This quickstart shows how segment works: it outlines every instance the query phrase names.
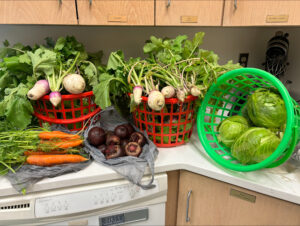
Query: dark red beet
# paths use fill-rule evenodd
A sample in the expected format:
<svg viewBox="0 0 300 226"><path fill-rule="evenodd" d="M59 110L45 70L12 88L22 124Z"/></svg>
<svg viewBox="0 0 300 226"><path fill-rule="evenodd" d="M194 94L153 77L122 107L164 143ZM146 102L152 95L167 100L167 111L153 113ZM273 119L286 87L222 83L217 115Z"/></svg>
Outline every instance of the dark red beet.
<svg viewBox="0 0 300 226"><path fill-rule="evenodd" d="M88 140L90 144L96 146L96 147L104 143L105 143L106 134L104 130L102 128L98 127L93 127L95 128L90 129L88 135Z"/></svg>
<svg viewBox="0 0 300 226"><path fill-rule="evenodd" d="M122 140L121 141L120 145L121 147L123 152L125 153L125 149L126 145L130 142L128 141L130 140L124 139Z"/></svg>
<svg viewBox="0 0 300 226"><path fill-rule="evenodd" d="M124 154L122 150L120 145L109 145L106 150L106 159L110 159L120 157L124 155Z"/></svg>
<svg viewBox="0 0 300 226"><path fill-rule="evenodd" d="M106 139L106 145L119 145L120 143L120 138L118 136L114 135L108 135Z"/></svg>
<svg viewBox="0 0 300 226"><path fill-rule="evenodd" d="M98 145L98 149L105 155L106 145L104 144L99 146Z"/></svg>
<svg viewBox="0 0 300 226"><path fill-rule="evenodd" d="M138 157L142 151L142 149L140 145L138 143L134 142L131 142L127 144L125 148L126 155L131 156Z"/></svg>
<svg viewBox="0 0 300 226"><path fill-rule="evenodd" d="M131 134L135 132L135 130L132 125L128 123L129 124L125 124L123 125L127 128L129 135L130 138Z"/></svg>
<svg viewBox="0 0 300 226"><path fill-rule="evenodd" d="M139 144L141 147L144 146L145 142L146 144L146 139L142 133L138 132L133 132L135 133L131 134L129 141L131 142L135 142Z"/></svg>
<svg viewBox="0 0 300 226"><path fill-rule="evenodd" d="M124 125L120 125L116 127L114 131L114 134L120 138L120 139L124 139L129 137L129 133L127 127Z"/></svg>

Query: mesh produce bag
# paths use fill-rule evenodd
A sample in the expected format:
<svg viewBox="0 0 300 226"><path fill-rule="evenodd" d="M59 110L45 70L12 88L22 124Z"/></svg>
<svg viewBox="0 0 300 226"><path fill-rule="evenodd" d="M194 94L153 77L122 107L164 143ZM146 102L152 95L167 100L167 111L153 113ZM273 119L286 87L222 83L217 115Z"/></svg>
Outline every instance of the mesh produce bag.
<svg viewBox="0 0 300 226"><path fill-rule="evenodd" d="M158 154L157 148L154 144L148 137L146 133L143 133L147 140L147 143L143 147L142 152L139 157L125 156L113 159L109 159L107 160L100 150L93 146L89 144L87 139L89 130L95 126L99 126L107 131L113 131L116 126L129 122L120 116L120 114L113 107L109 107L99 113L93 117L89 128L84 132L85 144L84 150L92 156L95 161L112 169L127 179L134 184L138 185L144 189L149 189L155 187L153 183L154 177L154 162ZM147 165L148 165L152 175L152 178L149 183L145 184L141 184L141 180L144 174ZM136 131L141 132L139 129L132 125Z"/></svg>

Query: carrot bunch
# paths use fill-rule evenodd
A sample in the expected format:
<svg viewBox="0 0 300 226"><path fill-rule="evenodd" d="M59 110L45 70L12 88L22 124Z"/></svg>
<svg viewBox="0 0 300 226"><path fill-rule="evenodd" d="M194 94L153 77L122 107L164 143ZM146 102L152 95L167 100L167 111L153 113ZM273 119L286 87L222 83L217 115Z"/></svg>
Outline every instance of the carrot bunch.
<svg viewBox="0 0 300 226"><path fill-rule="evenodd" d="M78 154L79 150L73 149L79 146L84 142L79 135L70 134L59 131L46 131L44 132L39 132L38 136L40 140L39 144L36 150L25 151L23 155L27 156L26 161L29 164L34 165L45 166L49 166L68 163L76 163L88 160L86 158Z"/></svg>

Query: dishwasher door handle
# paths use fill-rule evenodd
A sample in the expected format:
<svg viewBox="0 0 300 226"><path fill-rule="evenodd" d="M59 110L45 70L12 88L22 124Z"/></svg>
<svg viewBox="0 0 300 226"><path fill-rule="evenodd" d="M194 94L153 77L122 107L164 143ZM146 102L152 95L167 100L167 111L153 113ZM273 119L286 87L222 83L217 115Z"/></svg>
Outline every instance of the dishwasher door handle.
<svg viewBox="0 0 300 226"><path fill-rule="evenodd" d="M189 222L190 221L189 212L189 206L190 198L192 191L191 189L188 193L187 197L187 201L186 214L186 222Z"/></svg>

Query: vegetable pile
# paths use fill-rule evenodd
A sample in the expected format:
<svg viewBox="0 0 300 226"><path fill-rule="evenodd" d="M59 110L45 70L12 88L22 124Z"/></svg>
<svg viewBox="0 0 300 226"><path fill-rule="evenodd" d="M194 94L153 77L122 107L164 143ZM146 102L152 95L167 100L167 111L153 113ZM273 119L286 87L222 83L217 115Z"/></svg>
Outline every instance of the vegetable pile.
<svg viewBox="0 0 300 226"><path fill-rule="evenodd" d="M286 123L286 110L283 99L275 89L271 88L258 88L253 94L249 96L244 110L244 116L231 116L224 120L218 125L217 129L219 133L218 140L231 149L231 155L244 164L252 164L261 162L270 156L276 149L280 142Z"/></svg>
<svg viewBox="0 0 300 226"><path fill-rule="evenodd" d="M50 92L50 100L54 107L58 107L61 100L61 94L69 93L76 94L80 93L86 90L92 90L93 87L98 84L98 72L97 68L101 63L102 52L94 54L89 54L85 51L84 46L73 37L59 37L56 42L48 38L46 45L25 46L21 44L10 45L8 41L4 41L4 47L0 49L0 117L1 123L7 128L24 130L27 126L35 123L32 118L33 110L32 101L37 100Z"/></svg>
<svg viewBox="0 0 300 226"><path fill-rule="evenodd" d="M173 39L163 39L152 36L143 48L144 52L148 56L144 59L138 58L130 58L127 62L124 58L124 54L120 51L114 52L110 54L107 66L102 68L103 73L100 76L100 82L93 90L96 96L96 103L103 109L113 104L123 110L124 103L128 103L127 93L131 93L131 112L135 107L141 103L141 96L148 96L148 106L155 111L161 111L165 106L165 98L177 97L180 102L184 102L185 98L189 95L198 96L200 102L209 87L219 76L228 71L234 69L239 68L240 64L234 64L230 61L224 65L218 65L218 56L211 51L204 50L200 48L204 35L203 31L195 34L194 38L190 41L186 35L180 35Z"/></svg>
<svg viewBox="0 0 300 226"><path fill-rule="evenodd" d="M9 170L13 172L25 163L33 165L45 166L49 166L67 163L75 163L89 160L82 156L81 146L83 142L80 136L66 133L59 131L48 131L44 128L35 128L21 131L10 131L0 132L0 175L6 174Z"/></svg>
<svg viewBox="0 0 300 226"><path fill-rule="evenodd" d="M143 146L146 144L146 139L142 133L135 131L133 127L129 124L123 124L118 126L112 131L106 131L99 127L94 127L88 131L88 142L92 145L96 147L105 155L106 159L110 159L125 156L130 156L137 157L141 154Z"/></svg>

